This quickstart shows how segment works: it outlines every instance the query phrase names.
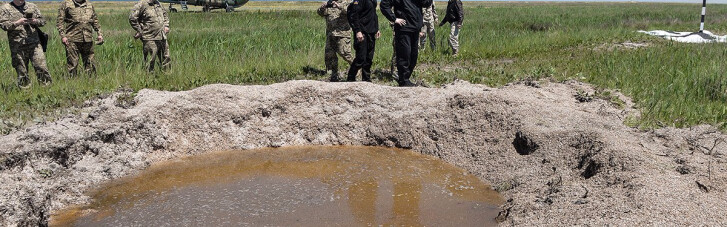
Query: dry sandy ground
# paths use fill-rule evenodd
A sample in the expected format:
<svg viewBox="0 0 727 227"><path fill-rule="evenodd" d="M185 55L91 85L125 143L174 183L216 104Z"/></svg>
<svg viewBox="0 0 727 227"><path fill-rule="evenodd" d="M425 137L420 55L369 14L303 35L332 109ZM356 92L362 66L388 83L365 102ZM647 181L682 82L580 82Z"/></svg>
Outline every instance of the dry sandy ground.
<svg viewBox="0 0 727 227"><path fill-rule="evenodd" d="M636 112L630 107L619 109L600 99L580 103L575 97L579 90L592 91L590 86L575 82L507 85L501 88L492 88L460 81L441 88L398 88L365 83L329 83L310 81L293 81L269 86L210 85L184 92L140 91L133 101L119 94L88 102L84 114L30 127L0 138L0 226L44 224L48 222L49 214L68 205L89 202L83 192L100 183L134 173L155 162L209 151L299 145L364 145L408 148L437 157L468 170L491 184L508 199L498 219L502 225L727 225L727 179L726 136L708 126L681 129L667 128L646 132L625 126L623 120Z"/></svg>

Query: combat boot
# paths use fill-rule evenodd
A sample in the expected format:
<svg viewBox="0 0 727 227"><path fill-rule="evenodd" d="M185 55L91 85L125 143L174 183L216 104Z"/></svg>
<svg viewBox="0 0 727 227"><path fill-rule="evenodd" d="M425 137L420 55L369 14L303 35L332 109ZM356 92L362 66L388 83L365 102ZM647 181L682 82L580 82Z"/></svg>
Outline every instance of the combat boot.
<svg viewBox="0 0 727 227"><path fill-rule="evenodd" d="M346 81L349 82L355 82L356 81L356 77L354 77L348 76Z"/></svg>
<svg viewBox="0 0 727 227"><path fill-rule="evenodd" d="M409 80L400 80L402 81L398 81L399 86L402 87L416 87L416 84L413 83Z"/></svg>
<svg viewBox="0 0 727 227"><path fill-rule="evenodd" d="M370 75L362 75L362 81L367 82L372 82L371 79Z"/></svg>
<svg viewBox="0 0 727 227"><path fill-rule="evenodd" d="M357 71L356 74L351 75L350 70L346 80L348 82L355 82L356 80L357 75L361 72L359 71Z"/></svg>
<svg viewBox="0 0 727 227"><path fill-rule="evenodd" d="M26 89L30 87L30 83L31 83L29 78L27 77L19 77L18 80L17 85L22 89Z"/></svg>
<svg viewBox="0 0 727 227"><path fill-rule="evenodd" d="M337 71L331 71L330 76L330 80L328 81L333 82L339 82L339 75Z"/></svg>
<svg viewBox="0 0 727 227"><path fill-rule="evenodd" d="M49 75L45 75L38 78L38 82L39 82L41 86L46 87L51 85L52 84L52 80L50 76Z"/></svg>

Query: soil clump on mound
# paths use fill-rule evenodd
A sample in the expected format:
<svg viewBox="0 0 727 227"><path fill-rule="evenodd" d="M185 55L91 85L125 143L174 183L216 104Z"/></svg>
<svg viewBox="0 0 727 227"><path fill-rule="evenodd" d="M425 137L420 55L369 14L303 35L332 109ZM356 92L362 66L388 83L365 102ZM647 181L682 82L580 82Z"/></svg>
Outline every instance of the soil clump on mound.
<svg viewBox="0 0 727 227"><path fill-rule="evenodd" d="M292 81L266 86L209 85L185 92L142 90L131 100L124 93L88 102L82 114L18 130L0 138L0 226L46 224L51 213L74 204L87 203L89 198L83 193L104 182L136 173L152 163L211 151L304 145L358 145L406 148L437 157L465 169L489 183L507 199L497 219L503 225L718 225L727 225L727 192L727 137L711 126L701 126L685 129L665 128L646 132L623 125L624 119L638 114L627 99L625 109L599 98L584 99L582 95L594 91L589 85L576 82L511 84L498 89L459 81L441 88L398 88L365 83L328 83L312 81Z"/></svg>

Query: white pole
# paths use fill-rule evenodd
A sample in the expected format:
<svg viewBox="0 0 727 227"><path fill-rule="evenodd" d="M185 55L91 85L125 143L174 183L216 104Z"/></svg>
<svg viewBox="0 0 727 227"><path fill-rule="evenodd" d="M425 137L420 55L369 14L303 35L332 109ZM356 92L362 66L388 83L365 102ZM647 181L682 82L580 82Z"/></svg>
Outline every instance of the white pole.
<svg viewBox="0 0 727 227"><path fill-rule="evenodd" d="M703 3L701 15L701 21L699 33L703 33L704 29L704 25L706 10L706 0L703 0Z"/></svg>

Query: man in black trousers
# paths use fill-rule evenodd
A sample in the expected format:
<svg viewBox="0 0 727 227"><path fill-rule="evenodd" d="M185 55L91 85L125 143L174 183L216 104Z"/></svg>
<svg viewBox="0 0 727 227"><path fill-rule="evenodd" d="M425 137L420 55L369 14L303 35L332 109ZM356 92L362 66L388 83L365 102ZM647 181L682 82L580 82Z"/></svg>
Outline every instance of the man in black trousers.
<svg viewBox="0 0 727 227"><path fill-rule="evenodd" d="M390 21L394 23L396 58L397 58L398 84L403 87L410 87L415 86L410 80L411 75L416 65L418 56L418 44L420 35L420 31L423 25L423 19L422 8L428 7L432 5L432 0L382 0L380 6L382 14ZM392 7L397 10L392 12Z"/></svg>
<svg viewBox="0 0 727 227"><path fill-rule="evenodd" d="M363 81L371 82L371 68L374 55L375 45L375 41L379 38L380 34L378 24L378 19L376 13L376 0L355 0L349 5L348 14L348 19L354 34L354 48L356 52L354 60L349 69L348 74L347 81L351 82L356 80L356 76L359 70L361 70L362 80Z"/></svg>

